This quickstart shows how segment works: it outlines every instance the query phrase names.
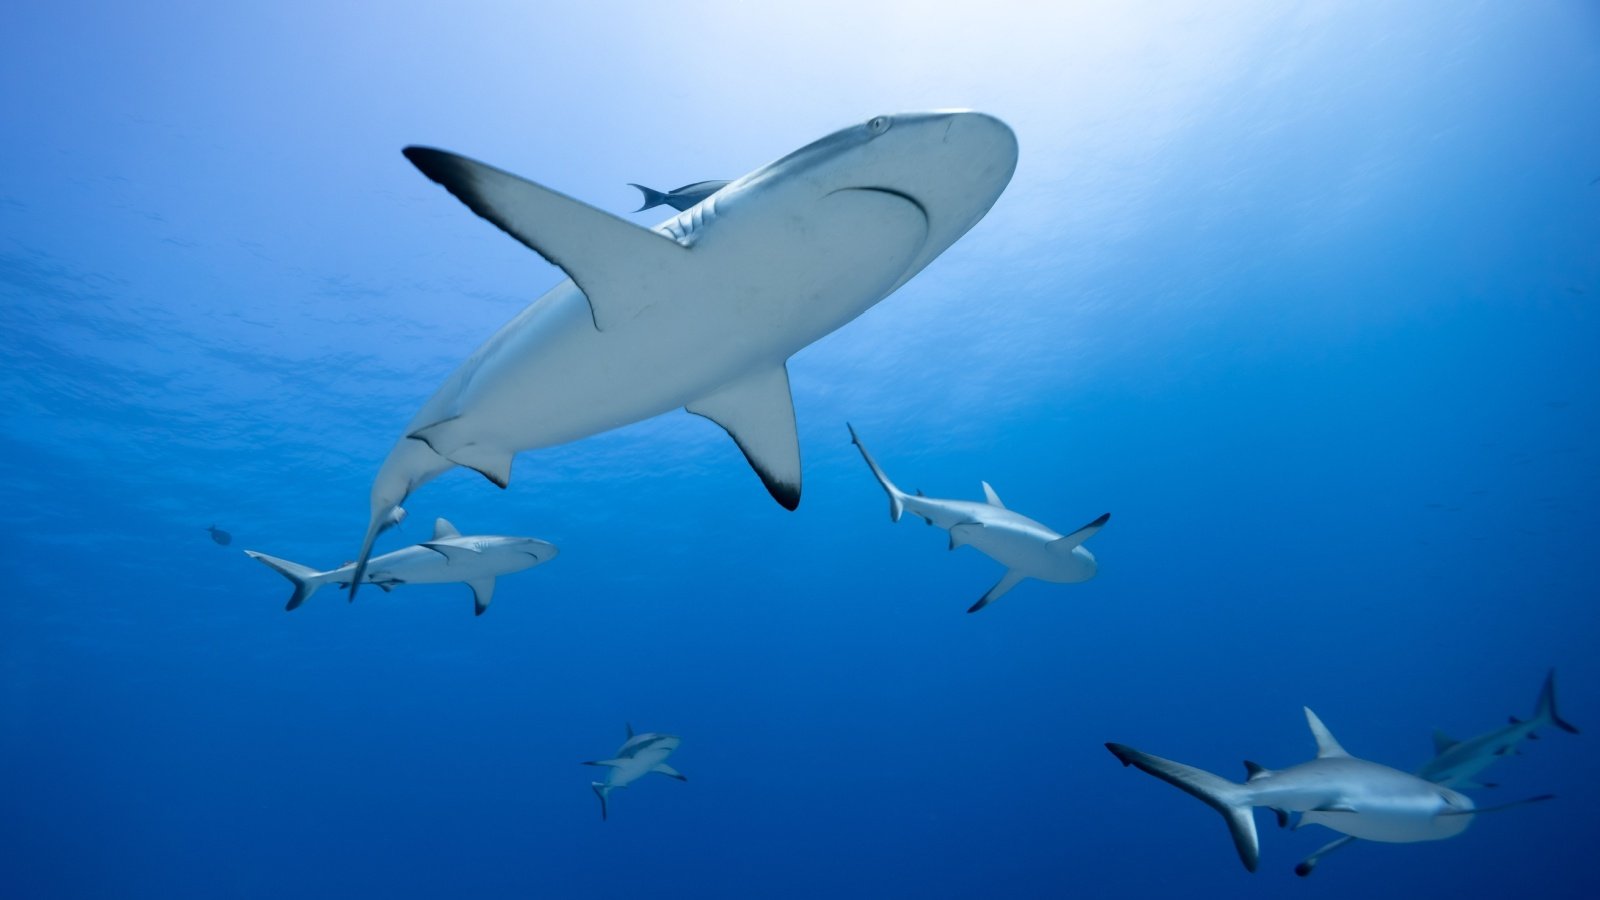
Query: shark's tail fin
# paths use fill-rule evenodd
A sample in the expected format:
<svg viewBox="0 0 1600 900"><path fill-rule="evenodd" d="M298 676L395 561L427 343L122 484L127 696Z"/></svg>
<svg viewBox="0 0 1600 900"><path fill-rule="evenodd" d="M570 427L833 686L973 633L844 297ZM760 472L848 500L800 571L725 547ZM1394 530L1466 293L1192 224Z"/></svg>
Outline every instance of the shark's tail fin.
<svg viewBox="0 0 1600 900"><path fill-rule="evenodd" d="M603 822L607 819L607 798L612 786L599 782L591 782L591 787L600 801Z"/></svg>
<svg viewBox="0 0 1600 900"><path fill-rule="evenodd" d="M330 581L330 575L299 564L254 551L245 551L247 555L271 568L289 580L294 586L294 590L285 607L286 612L297 608L320 587Z"/></svg>
<svg viewBox="0 0 1600 900"><path fill-rule="evenodd" d="M1547 722L1569 733L1578 734L1578 729L1561 718L1557 709L1553 668L1548 674L1538 698L1535 715L1535 721Z"/></svg>
<svg viewBox="0 0 1600 900"><path fill-rule="evenodd" d="M668 198L666 194L636 183L628 183L641 192L643 205L633 212L639 212L668 203Z"/></svg>
<svg viewBox="0 0 1600 900"><path fill-rule="evenodd" d="M1120 744L1108 743L1107 748L1126 766L1134 766L1196 797L1222 814L1228 825L1242 863L1251 873L1257 870L1259 859L1259 845L1250 800L1250 791L1245 787L1199 769L1154 756Z"/></svg>
<svg viewBox="0 0 1600 900"><path fill-rule="evenodd" d="M892 483L875 461L859 438L851 425L847 422L847 427L850 432L852 443L856 446L874 475L889 497L891 520L895 522L899 521L904 511L904 499L906 495Z"/></svg>

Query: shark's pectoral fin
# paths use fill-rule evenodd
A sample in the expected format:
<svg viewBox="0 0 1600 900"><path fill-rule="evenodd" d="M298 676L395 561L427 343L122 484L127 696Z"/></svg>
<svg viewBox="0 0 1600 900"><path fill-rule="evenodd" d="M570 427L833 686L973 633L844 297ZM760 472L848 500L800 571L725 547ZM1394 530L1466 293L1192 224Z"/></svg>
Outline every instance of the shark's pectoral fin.
<svg viewBox="0 0 1600 900"><path fill-rule="evenodd" d="M785 366L780 364L729 383L709 395L686 406L687 411L712 420L731 436L774 498L787 509L794 510L801 499L801 460L792 398Z"/></svg>
<svg viewBox="0 0 1600 900"><path fill-rule="evenodd" d="M1111 513L1107 512L1081 528L1050 543L1050 549L1057 552L1069 552L1074 548L1082 544L1096 533L1109 521Z"/></svg>
<svg viewBox="0 0 1600 900"><path fill-rule="evenodd" d="M419 545L440 554L449 562L463 562L471 560L480 555L481 551L474 548L441 541L423 542Z"/></svg>
<svg viewBox="0 0 1600 900"><path fill-rule="evenodd" d="M974 604L969 608L968 613L974 613L1005 594L1027 577L1016 570L1008 570L1000 580Z"/></svg>
<svg viewBox="0 0 1600 900"><path fill-rule="evenodd" d="M949 530L950 535L948 549L953 550L960 546L970 544L974 538L985 526L978 522L963 522L952 526Z"/></svg>
<svg viewBox="0 0 1600 900"><path fill-rule="evenodd" d="M461 416L453 416L414 430L406 436L410 439L421 441L436 453L453 464L474 470L502 489L508 488L514 454L509 450L479 442L470 423L464 425Z"/></svg>
<svg viewBox="0 0 1600 900"><path fill-rule="evenodd" d="M671 280L686 266L690 251L673 239L496 168L445 151L414 146L405 148L404 155L432 180L446 188L471 209L567 273L588 299L596 329L606 331L634 319L658 296L660 283Z"/></svg>
<svg viewBox="0 0 1600 900"><path fill-rule="evenodd" d="M614 758L610 759L593 761L586 761L582 763L584 765L606 767L617 767L622 765L628 761L620 758Z"/></svg>
<svg viewBox="0 0 1600 900"><path fill-rule="evenodd" d="M686 777L670 766L664 763L659 763L652 767L651 771L665 775L681 781L687 781Z"/></svg>
<svg viewBox="0 0 1600 900"><path fill-rule="evenodd" d="M465 582L473 592L475 606L474 615L482 615L492 602L496 580L492 577L486 577Z"/></svg>

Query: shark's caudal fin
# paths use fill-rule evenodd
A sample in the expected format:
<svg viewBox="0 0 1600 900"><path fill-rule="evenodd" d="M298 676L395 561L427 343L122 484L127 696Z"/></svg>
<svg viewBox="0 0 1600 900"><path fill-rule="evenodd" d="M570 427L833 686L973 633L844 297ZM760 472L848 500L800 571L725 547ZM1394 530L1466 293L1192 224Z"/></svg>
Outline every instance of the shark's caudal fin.
<svg viewBox="0 0 1600 900"><path fill-rule="evenodd" d="M641 212L662 205L668 204L669 200L666 193L655 190L636 183L627 183L642 193L642 205L632 212Z"/></svg>
<svg viewBox="0 0 1600 900"><path fill-rule="evenodd" d="M1579 733L1578 729L1560 717L1556 704L1554 673L1553 669L1548 673L1538 698L1535 715L1535 721L1547 722L1563 730L1573 734Z"/></svg>
<svg viewBox="0 0 1600 900"><path fill-rule="evenodd" d="M1259 844L1247 788L1202 770L1151 755L1117 743L1107 743L1106 747L1126 766L1134 766L1196 797L1219 812L1227 822L1241 861L1250 872L1256 871L1259 861Z"/></svg>
<svg viewBox="0 0 1600 900"><path fill-rule="evenodd" d="M294 590L285 607L286 612L297 608L320 587L331 580L329 573L321 572L299 564L254 551L244 551L247 555L281 574L294 585Z"/></svg>
<svg viewBox="0 0 1600 900"><path fill-rule="evenodd" d="M859 438L851 425L847 422L847 428L850 432L852 444L856 446L872 472L889 497L891 521L898 522L904 511L904 499L906 495L893 484L875 461Z"/></svg>

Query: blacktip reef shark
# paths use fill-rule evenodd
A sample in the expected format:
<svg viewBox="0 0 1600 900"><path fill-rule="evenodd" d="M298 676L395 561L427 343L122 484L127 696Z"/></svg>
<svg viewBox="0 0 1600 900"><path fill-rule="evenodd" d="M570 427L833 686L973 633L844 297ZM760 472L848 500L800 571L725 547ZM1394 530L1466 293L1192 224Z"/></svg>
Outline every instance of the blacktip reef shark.
<svg viewBox="0 0 1600 900"><path fill-rule="evenodd" d="M1550 725L1576 735L1579 730L1561 718L1556 706L1554 669L1548 673L1537 699L1535 714L1526 722L1512 716L1508 725L1466 740L1457 740L1436 729L1433 736L1436 755L1415 772L1420 778L1457 790L1470 790L1496 787L1493 783L1477 782L1477 776L1496 762L1515 752L1523 739L1537 739L1536 729ZM1308 876L1326 855L1355 841L1354 837L1346 836L1329 843L1304 859L1294 868L1297 875Z"/></svg>
<svg viewBox="0 0 1600 900"><path fill-rule="evenodd" d="M1065 536L1029 518L1007 509L988 482L981 482L987 502L940 499L902 492L884 473L847 422L852 441L889 498L891 520L897 522L906 510L950 532L950 550L967 544L1008 567L1006 572L998 582L967 610L974 613L1008 592L1027 577L1055 583L1080 583L1094 578L1098 562L1082 544L1109 521L1109 512Z"/></svg>
<svg viewBox="0 0 1600 900"><path fill-rule="evenodd" d="M642 193L642 206L633 212L641 212L658 206L665 205L682 212L697 204L732 182L712 180L693 183L665 192L661 192L636 183L627 183Z"/></svg>
<svg viewBox="0 0 1600 900"><path fill-rule="evenodd" d="M600 800L603 821L607 818L607 799L612 790L625 787L653 771L684 782L687 778L663 761L682 743L680 737L653 733L635 735L630 723L627 727L627 739L614 758L582 763L586 765L608 767L605 782L592 782L591 786Z"/></svg>
<svg viewBox="0 0 1600 900"><path fill-rule="evenodd" d="M426 176L570 276L517 315L463 363L413 418L380 467L371 491L369 524L351 589L353 596L384 516L421 485L456 465L473 469L503 489L509 482L514 453L572 442L683 407L727 430L778 503L794 510L801 494L801 460L786 365L789 356L859 316L922 270L984 216L1007 185L1015 168L1018 144L1010 128L991 116L967 110L876 116L821 139L751 172L652 231L511 174L448 152L413 146L403 152Z"/></svg>
<svg viewBox="0 0 1600 900"><path fill-rule="evenodd" d="M1105 744L1124 766L1134 766L1198 798L1222 814L1228 824L1241 862L1253 873L1259 865L1259 845L1252 807L1263 806L1274 809L1280 825L1287 825L1289 812L1301 813L1297 826L1316 823L1352 837L1380 842L1405 843L1446 839L1464 831L1477 814L1552 798L1547 794L1493 808L1477 809L1471 799L1455 790L1392 768L1350 756L1309 707L1303 710L1319 749L1314 759L1276 772L1246 761L1247 779L1242 785L1193 767L1145 753L1119 743Z"/></svg>
<svg viewBox="0 0 1600 900"><path fill-rule="evenodd" d="M554 545L534 538L490 535L463 536L448 520L438 518L432 539L373 558L361 577L387 591L403 584L465 583L473 590L476 615L482 615L492 601L496 577L522 571L553 559L559 552ZM252 550L245 553L276 571L292 582L295 588L284 609L294 611L319 588L329 583L343 587L354 579L357 567L354 562L323 572Z"/></svg>

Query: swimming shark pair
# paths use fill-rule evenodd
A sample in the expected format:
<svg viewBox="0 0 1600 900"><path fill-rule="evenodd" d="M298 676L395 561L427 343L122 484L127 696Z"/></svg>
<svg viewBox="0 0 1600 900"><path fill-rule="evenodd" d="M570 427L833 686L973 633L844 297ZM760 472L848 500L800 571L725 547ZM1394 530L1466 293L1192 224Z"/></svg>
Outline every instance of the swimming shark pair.
<svg viewBox="0 0 1600 900"><path fill-rule="evenodd" d="M881 115L828 135L726 184L654 229L646 229L540 185L451 152L412 146L402 152L416 167L480 215L564 271L566 279L527 307L467 359L411 419L379 469L371 490L369 524L349 583L352 599L363 582L373 544L387 515L419 487L453 467L470 468L504 489L517 452L567 443L680 408L714 421L731 436L776 501L792 511L801 499L801 461L786 361L795 353L854 319L912 278L983 218L1009 183L1017 161L1017 139L1005 123L982 113L960 110Z"/></svg>
<svg viewBox="0 0 1600 900"><path fill-rule="evenodd" d="M559 552L553 544L532 538L494 535L463 535L446 519L438 518L432 539L374 558L358 577L355 563L349 563L325 572L255 551L245 551L247 555L278 572L294 584L294 590L284 609L292 612L321 587L330 583L343 587L359 577L387 591L403 584L466 583L474 595L474 615L481 615L492 602L497 577L522 571L552 560ZM402 515L392 519L397 524Z"/></svg>
<svg viewBox="0 0 1600 900"><path fill-rule="evenodd" d="M613 790L624 787L652 772L662 774L680 781L687 781L686 777L665 762L666 758L681 745L679 736L651 733L635 735L630 723L626 728L628 737L614 758L585 762L584 765L604 767L608 769L605 780L590 783L600 802L603 821L607 818L608 796Z"/></svg>
<svg viewBox="0 0 1600 900"><path fill-rule="evenodd" d="M1259 842L1252 809L1262 805L1275 811L1280 826L1289 825L1289 813L1300 814L1295 827L1318 823L1350 837L1380 842L1405 843L1447 839L1463 832L1478 814L1550 799L1553 795L1542 795L1491 808L1477 808L1470 798L1448 786L1350 755L1310 708L1303 709L1317 746L1316 758L1276 772L1246 760L1247 780L1238 784L1205 771L1113 742L1105 746L1125 766L1133 766L1198 798L1224 816L1245 869L1255 872L1259 862Z"/></svg>
<svg viewBox="0 0 1600 900"><path fill-rule="evenodd" d="M986 502L939 499L903 492L885 474L860 439L852 425L847 424L852 441L889 499L891 520L897 523L906 511L949 531L949 550L968 544L1008 568L1003 577L967 610L972 614L1001 597L1028 577L1053 583L1078 583L1090 580L1097 572L1097 560L1083 544L1110 520L1110 512L1065 535L1007 508L987 481L981 483Z"/></svg>
<svg viewBox="0 0 1600 900"><path fill-rule="evenodd" d="M1553 669L1548 672L1537 699L1534 715L1525 721L1512 717L1507 725L1465 740L1457 740L1436 729L1433 736L1435 756L1416 771L1416 775L1428 781L1458 790L1467 790L1496 787L1492 783L1478 782L1477 775L1507 756L1515 753L1523 740L1537 739L1536 729L1551 726L1576 735L1579 729L1562 719L1556 708L1555 674ZM1297 875L1308 876L1326 855L1357 840L1350 835L1331 842L1308 856L1294 867Z"/></svg>

